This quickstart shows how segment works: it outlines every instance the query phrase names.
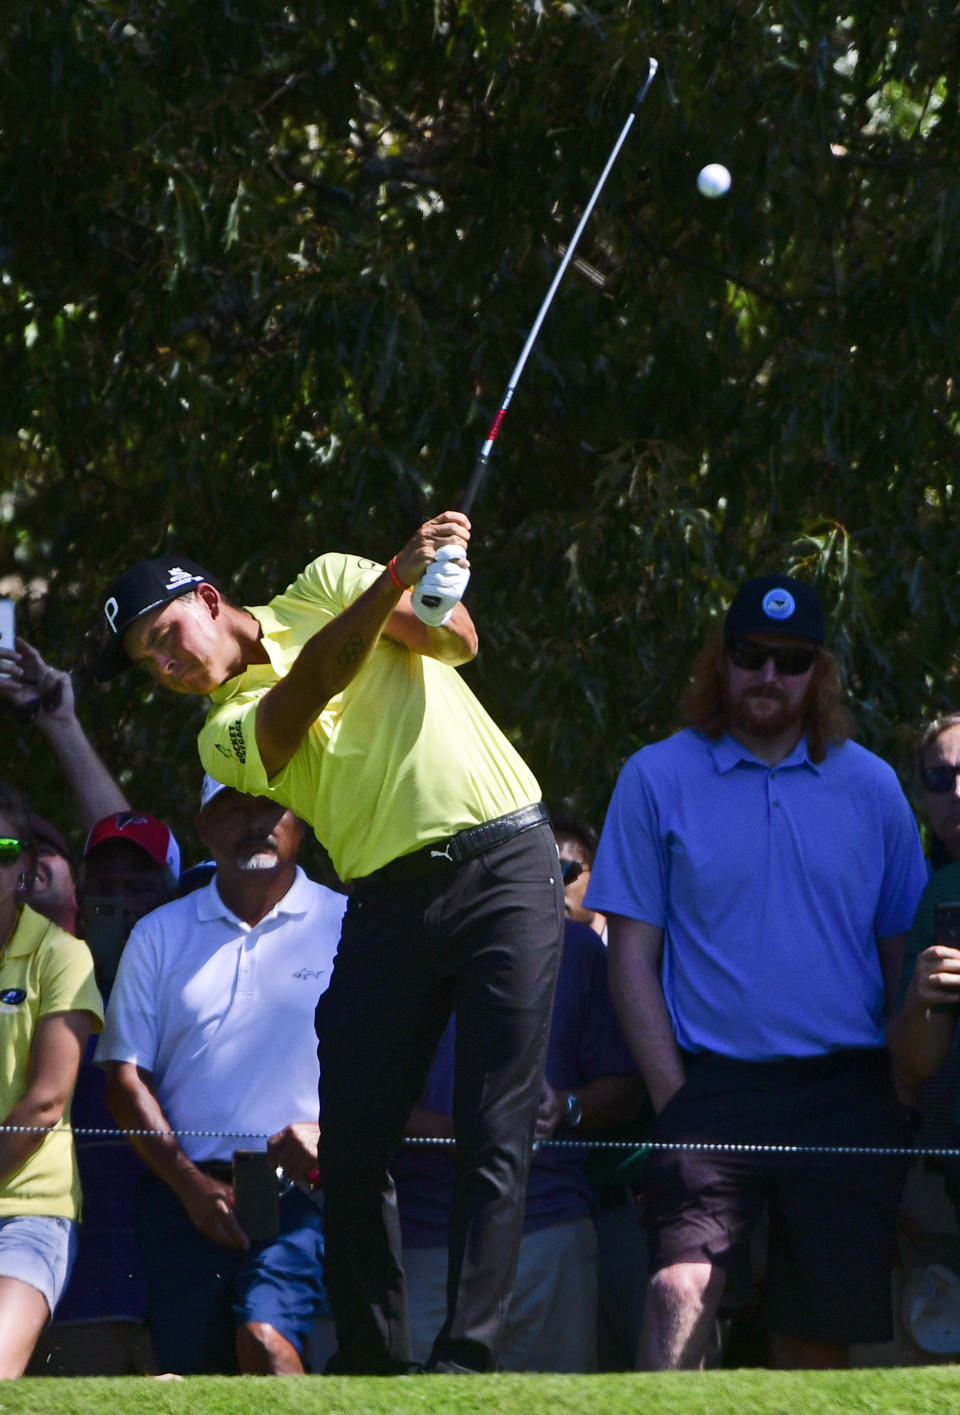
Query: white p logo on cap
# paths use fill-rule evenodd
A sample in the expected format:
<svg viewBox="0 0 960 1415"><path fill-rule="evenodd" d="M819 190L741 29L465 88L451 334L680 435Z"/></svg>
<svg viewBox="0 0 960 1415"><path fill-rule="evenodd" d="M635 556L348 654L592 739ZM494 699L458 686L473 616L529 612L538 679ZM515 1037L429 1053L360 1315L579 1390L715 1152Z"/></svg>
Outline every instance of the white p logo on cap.
<svg viewBox="0 0 960 1415"><path fill-rule="evenodd" d="M784 588L777 587L769 590L762 600L762 610L769 618L779 621L786 620L794 614L796 606L793 596Z"/></svg>
<svg viewBox="0 0 960 1415"><path fill-rule="evenodd" d="M119 605L116 597L110 597L106 602L104 606L104 613L111 630L116 634L116 620L119 609Z"/></svg>

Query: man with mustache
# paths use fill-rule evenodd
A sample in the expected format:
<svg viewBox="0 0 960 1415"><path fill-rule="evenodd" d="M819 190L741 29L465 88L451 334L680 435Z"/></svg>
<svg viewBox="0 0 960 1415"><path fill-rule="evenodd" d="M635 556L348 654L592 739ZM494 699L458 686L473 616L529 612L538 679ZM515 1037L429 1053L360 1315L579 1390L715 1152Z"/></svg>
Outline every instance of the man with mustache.
<svg viewBox="0 0 960 1415"><path fill-rule="evenodd" d="M892 769L852 741L836 660L824 647L824 615L815 589L795 578L771 574L746 581L696 663L682 707L686 730L636 753L625 765L613 795L585 902L608 916L611 984L623 1028L659 1116L655 1139L669 1147L651 1154L644 1178L652 1263L638 1365L649 1370L702 1365L724 1291L741 1277L751 1231L766 1203L770 1224L764 1312L774 1365L843 1366L851 1343L884 1341L892 1335L889 1280L903 1161L808 1153L776 1154L755 1147L898 1146L905 1142L884 1043L884 1020L894 1003L904 942L925 877L917 827Z"/></svg>
<svg viewBox="0 0 960 1415"><path fill-rule="evenodd" d="M130 1138L147 1166L137 1197L137 1233L147 1277L150 1329L159 1370L183 1373L297 1374L304 1372L303 1343L324 1303L321 1214L302 1184L316 1165L319 1128L315 1120L318 1071L313 1021L316 1000L329 980L346 898L308 879L295 861L306 827L290 810L268 799L246 795L205 778L196 830L218 866L210 884L151 913L135 926L121 957L97 1060L108 1068L107 1100L119 1125L141 1133ZM231 1159L236 1149L267 1150L271 1171L279 1167L291 1184L279 1200L279 1233L252 1242L236 1210Z"/></svg>

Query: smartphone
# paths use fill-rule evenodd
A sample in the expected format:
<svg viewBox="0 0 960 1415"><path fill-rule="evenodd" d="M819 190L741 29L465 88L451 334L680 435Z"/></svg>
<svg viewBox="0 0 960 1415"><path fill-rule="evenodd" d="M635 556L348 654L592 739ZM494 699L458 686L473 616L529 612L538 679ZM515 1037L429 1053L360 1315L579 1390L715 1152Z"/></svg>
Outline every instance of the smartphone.
<svg viewBox="0 0 960 1415"><path fill-rule="evenodd" d="M948 902L936 904L935 911L935 943L960 949L960 903Z"/></svg>
<svg viewBox="0 0 960 1415"><path fill-rule="evenodd" d="M128 933L125 920L122 901L117 896L104 896L88 895L83 899L81 912L84 926L84 938L94 959L97 981L101 986L108 987L113 983L121 955Z"/></svg>
<svg viewBox="0 0 960 1415"><path fill-rule="evenodd" d="M15 602L8 598L0 598L0 648L14 650L16 634L15 613Z"/></svg>
<svg viewBox="0 0 960 1415"><path fill-rule="evenodd" d="M234 1212L240 1224L252 1242L276 1238L280 1225L279 1202L279 1188L276 1170L265 1151L237 1150L233 1153Z"/></svg>

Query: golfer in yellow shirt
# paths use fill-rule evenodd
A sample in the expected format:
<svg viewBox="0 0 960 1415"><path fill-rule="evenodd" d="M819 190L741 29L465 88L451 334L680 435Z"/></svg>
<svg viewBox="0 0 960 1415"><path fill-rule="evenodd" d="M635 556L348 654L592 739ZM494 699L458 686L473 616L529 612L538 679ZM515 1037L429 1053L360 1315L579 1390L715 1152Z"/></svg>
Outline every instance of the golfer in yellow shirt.
<svg viewBox="0 0 960 1415"><path fill-rule="evenodd" d="M454 510L427 521L385 568L352 555L324 554L266 606L243 609L227 600L214 577L193 562L174 557L142 562L113 582L104 600L108 639L99 670L103 679L137 663L174 691L212 697L199 745L204 766L218 779L245 791L273 796L309 821L352 891L331 986L318 1007L326 1235L326 1276L341 1345L327 1369L338 1373L395 1372L409 1368L410 1342L390 1161L449 1013L457 1011L458 1045L454 1118L459 1174L450 1230L450 1302L428 1368L441 1371L494 1370L519 1244L527 1169L541 1084L563 917L562 890L553 836L534 776L455 671L477 653L477 631L458 597L466 583L470 521ZM406 593L420 581L447 594L437 616Z"/></svg>

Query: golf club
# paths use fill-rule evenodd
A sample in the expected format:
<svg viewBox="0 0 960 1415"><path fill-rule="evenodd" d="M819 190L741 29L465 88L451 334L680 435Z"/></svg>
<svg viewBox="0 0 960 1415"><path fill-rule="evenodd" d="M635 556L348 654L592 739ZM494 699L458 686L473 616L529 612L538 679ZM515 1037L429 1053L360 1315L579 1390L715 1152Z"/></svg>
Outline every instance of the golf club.
<svg viewBox="0 0 960 1415"><path fill-rule="evenodd" d="M658 68L658 61L650 56L646 78L639 91L632 109L624 123L546 294L512 373L504 396L476 459L469 482L458 508L465 513L469 513L485 480L491 453L532 348L561 281L575 253L578 243L610 172L628 135ZM413 598L430 610L437 611L444 597L436 593L421 592L418 587Z"/></svg>
<svg viewBox="0 0 960 1415"><path fill-rule="evenodd" d="M541 305L518 360L513 370L503 399L480 450L459 509L466 513L470 511L485 479L489 458L526 363L558 287L575 253L579 240L613 166L636 118L638 111L657 72L658 62L651 56L648 60L648 72L630 113L626 119Z"/></svg>

